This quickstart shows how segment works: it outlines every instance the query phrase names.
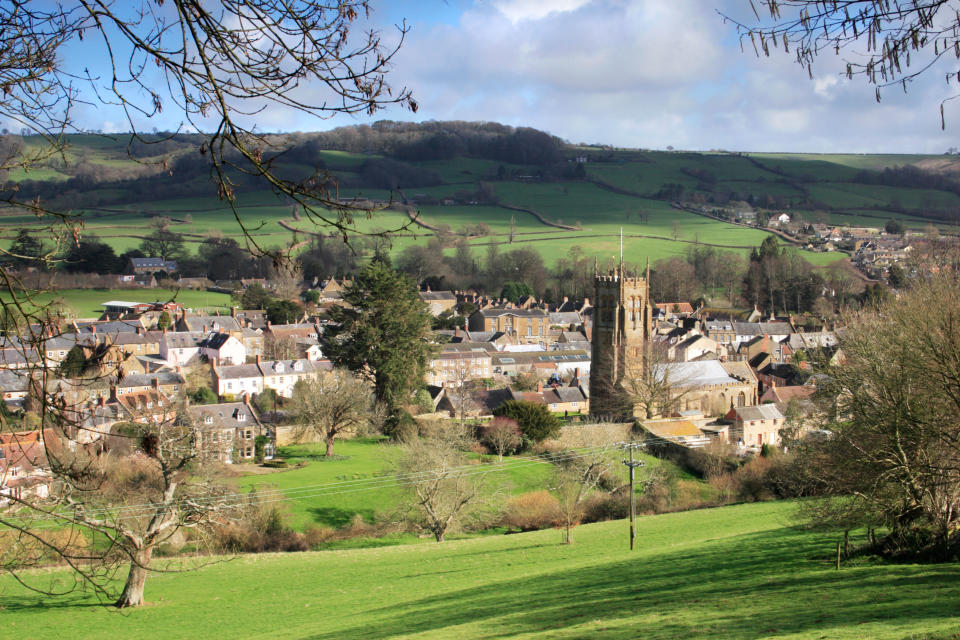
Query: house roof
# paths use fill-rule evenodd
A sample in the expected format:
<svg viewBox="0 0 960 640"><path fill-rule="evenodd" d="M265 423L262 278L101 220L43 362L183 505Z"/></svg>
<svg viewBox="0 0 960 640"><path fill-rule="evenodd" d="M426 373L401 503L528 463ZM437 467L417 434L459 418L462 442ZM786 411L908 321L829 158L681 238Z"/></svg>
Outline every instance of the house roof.
<svg viewBox="0 0 960 640"><path fill-rule="evenodd" d="M486 309L482 309L475 312L486 318L489 317L499 317L508 315L512 315L520 317L547 317L548 315L546 311L542 309L526 309L495 307Z"/></svg>
<svg viewBox="0 0 960 640"><path fill-rule="evenodd" d="M736 335L790 335L794 331L789 323L781 322L732 322Z"/></svg>
<svg viewBox="0 0 960 640"><path fill-rule="evenodd" d="M422 291L418 294L423 301L456 301L456 295L449 291Z"/></svg>
<svg viewBox="0 0 960 640"><path fill-rule="evenodd" d="M172 332L167 331L163 338L168 348L198 348L200 342L205 339L206 334L198 331Z"/></svg>
<svg viewBox="0 0 960 640"><path fill-rule="evenodd" d="M224 345L232 336L227 333L221 333L212 333L198 343L200 347L210 349L217 350L221 349Z"/></svg>
<svg viewBox="0 0 960 640"><path fill-rule="evenodd" d="M201 331L205 327L207 331L240 331L242 327L236 318L228 315L224 316L215 315L211 316L188 315L182 318L183 322L190 331Z"/></svg>
<svg viewBox="0 0 960 640"><path fill-rule="evenodd" d="M567 312L550 312L548 315L550 323L554 325L579 325L583 322L580 313L575 311L569 311Z"/></svg>
<svg viewBox="0 0 960 640"><path fill-rule="evenodd" d="M213 371L219 380L247 378L259 378L263 375L260 368L257 364L244 364L240 365L216 366Z"/></svg>
<svg viewBox="0 0 960 640"><path fill-rule="evenodd" d="M814 387L805 385L793 385L789 386L774 386L767 389L761 398L761 402L767 400L771 400L778 404L785 404L794 399L801 400L807 400L811 398L816 390Z"/></svg>
<svg viewBox="0 0 960 640"><path fill-rule="evenodd" d="M701 361L654 364L654 372L660 380L669 375L669 380L677 386L695 388L712 385L734 384L740 381L732 377L720 362L713 360Z"/></svg>
<svg viewBox="0 0 960 640"><path fill-rule="evenodd" d="M204 405L193 405L187 408L188 414L195 422L194 426L201 429L229 428L234 429L245 427L259 427L260 423L257 415L251 406L242 402L225 403Z"/></svg>
<svg viewBox="0 0 960 640"><path fill-rule="evenodd" d="M656 436L670 440L689 437L698 437L703 436L701 432L690 420L653 420L643 422L643 427Z"/></svg>
<svg viewBox="0 0 960 640"><path fill-rule="evenodd" d="M783 419L783 415L775 404L764 404L757 406L738 407L735 409L738 419L742 421L763 420Z"/></svg>
<svg viewBox="0 0 960 640"><path fill-rule="evenodd" d="M131 258L131 263L134 268L155 268L159 270L176 271L177 269L177 262L160 258L149 257L147 258Z"/></svg>

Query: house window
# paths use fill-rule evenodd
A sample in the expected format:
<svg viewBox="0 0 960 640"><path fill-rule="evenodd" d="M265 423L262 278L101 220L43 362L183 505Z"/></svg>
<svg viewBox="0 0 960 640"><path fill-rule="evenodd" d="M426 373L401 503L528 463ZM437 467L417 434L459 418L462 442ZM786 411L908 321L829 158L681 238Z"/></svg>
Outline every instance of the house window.
<svg viewBox="0 0 960 640"><path fill-rule="evenodd" d="M9 469L9 473L10 477L17 477L19 473L19 467L12 467Z"/></svg>
<svg viewBox="0 0 960 640"><path fill-rule="evenodd" d="M232 382L227 382L226 384L226 388L228 389L232 389Z"/></svg>
<svg viewBox="0 0 960 640"><path fill-rule="evenodd" d="M246 414L244 413L238 413L237 417L237 421L242 422L246 420Z"/></svg>
<svg viewBox="0 0 960 640"><path fill-rule="evenodd" d="M212 424L213 422L213 417L208 415L209 416L205 416L204 419L205 424Z"/></svg>
<svg viewBox="0 0 960 640"><path fill-rule="evenodd" d="M284 383L284 378L285 377L281 376L279 378L279 383L282 384Z"/></svg>

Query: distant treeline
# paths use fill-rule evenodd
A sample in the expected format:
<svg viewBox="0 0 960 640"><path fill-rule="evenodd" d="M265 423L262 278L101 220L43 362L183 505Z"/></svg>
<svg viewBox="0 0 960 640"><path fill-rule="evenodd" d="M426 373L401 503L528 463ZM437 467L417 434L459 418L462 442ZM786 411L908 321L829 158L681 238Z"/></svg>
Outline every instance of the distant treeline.
<svg viewBox="0 0 960 640"><path fill-rule="evenodd" d="M385 155L408 161L448 160L458 157L476 158L515 164L536 165L553 165L563 160L564 142L559 138L532 128L520 127L516 128L496 123L455 121L447 122L432 121L420 123L382 121L373 124L343 127L320 133L300 134L306 139L292 147L286 157L310 163L319 158L319 150L337 150L356 153Z"/></svg>

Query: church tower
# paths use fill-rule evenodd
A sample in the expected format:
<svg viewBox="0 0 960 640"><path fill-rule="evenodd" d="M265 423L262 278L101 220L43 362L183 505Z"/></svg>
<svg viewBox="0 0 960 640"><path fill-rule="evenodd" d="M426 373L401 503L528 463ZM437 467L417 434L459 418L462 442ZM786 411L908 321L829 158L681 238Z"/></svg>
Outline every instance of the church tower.
<svg viewBox="0 0 960 640"><path fill-rule="evenodd" d="M634 368L642 363L645 342L650 339L652 332L652 307L649 295L649 259L647 264L645 277L628 274L621 257L619 266L603 275L595 268L595 305L593 311L592 346L592 357L590 379L590 402L591 414L597 417L616 416L633 413L619 401L618 389L628 367Z"/></svg>

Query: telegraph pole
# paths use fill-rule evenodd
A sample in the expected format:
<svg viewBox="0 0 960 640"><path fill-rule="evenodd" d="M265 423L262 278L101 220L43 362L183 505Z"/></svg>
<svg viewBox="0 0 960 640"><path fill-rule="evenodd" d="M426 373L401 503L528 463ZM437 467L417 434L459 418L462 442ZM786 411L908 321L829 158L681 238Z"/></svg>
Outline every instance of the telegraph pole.
<svg viewBox="0 0 960 640"><path fill-rule="evenodd" d="M621 447L628 449L629 453L629 460L622 461L629 469L630 505L630 515L629 519L630 525L630 551L634 550L635 542L635 493L634 489L635 485L635 469L644 466L643 460L634 461L634 450L644 447L642 443L620 443Z"/></svg>

